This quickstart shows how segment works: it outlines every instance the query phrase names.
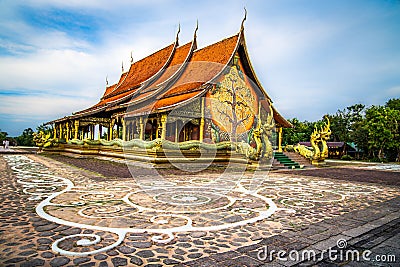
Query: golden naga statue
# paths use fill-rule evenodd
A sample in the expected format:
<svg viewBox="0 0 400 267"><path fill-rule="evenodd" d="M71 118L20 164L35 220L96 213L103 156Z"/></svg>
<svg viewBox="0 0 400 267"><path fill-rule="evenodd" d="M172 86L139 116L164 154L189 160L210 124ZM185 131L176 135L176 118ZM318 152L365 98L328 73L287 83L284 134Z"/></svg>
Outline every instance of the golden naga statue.
<svg viewBox="0 0 400 267"><path fill-rule="evenodd" d="M310 142L313 149L309 149L308 147L299 144L293 147L294 151L298 153L308 159L312 162L312 164L318 165L319 164L323 164L324 160L328 157L328 150L327 141L329 140L331 133L330 126L330 122L328 117L326 117L327 123L318 130L316 126L310 137Z"/></svg>
<svg viewBox="0 0 400 267"><path fill-rule="evenodd" d="M38 147L40 148L44 148L52 146L56 143L56 140L51 138L52 134L50 132L47 134L46 134L42 131L40 131L36 133L33 133L33 140Z"/></svg>
<svg viewBox="0 0 400 267"><path fill-rule="evenodd" d="M256 146L254 147L250 146L250 144L243 141L236 144L236 148L238 152L245 155L248 159L257 161L263 158L272 158L273 149L271 143L269 139L272 134L272 130L274 129L275 125L273 118L273 112L271 107L270 112L264 124L258 116L257 121L257 126L252 130L250 139L254 140Z"/></svg>

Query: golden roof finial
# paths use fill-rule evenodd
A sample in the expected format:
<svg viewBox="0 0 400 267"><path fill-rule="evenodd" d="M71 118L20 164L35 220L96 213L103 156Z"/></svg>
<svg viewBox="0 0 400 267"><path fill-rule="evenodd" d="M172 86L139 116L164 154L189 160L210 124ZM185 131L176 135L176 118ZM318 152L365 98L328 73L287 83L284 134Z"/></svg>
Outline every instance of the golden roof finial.
<svg viewBox="0 0 400 267"><path fill-rule="evenodd" d="M198 22L198 18L196 21L196 26L194 34L194 39L197 38Z"/></svg>
<svg viewBox="0 0 400 267"><path fill-rule="evenodd" d="M179 34L181 30L180 23L179 21L178 26L178 30L176 36L176 42L178 42L179 38Z"/></svg>
<svg viewBox="0 0 400 267"><path fill-rule="evenodd" d="M244 8L245 14L241 24L241 31L245 30L244 29L244 23L247 17L247 11L245 7Z"/></svg>

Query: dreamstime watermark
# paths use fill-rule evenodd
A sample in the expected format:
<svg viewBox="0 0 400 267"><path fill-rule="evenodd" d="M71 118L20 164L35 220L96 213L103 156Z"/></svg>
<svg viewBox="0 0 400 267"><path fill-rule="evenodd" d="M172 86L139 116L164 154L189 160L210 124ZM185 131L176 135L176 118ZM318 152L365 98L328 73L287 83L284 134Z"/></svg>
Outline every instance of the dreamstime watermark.
<svg viewBox="0 0 400 267"><path fill-rule="evenodd" d="M380 254L372 255L372 251L370 250L359 251L355 249L346 249L347 245L347 241L344 239L338 239L336 245L337 249L330 248L319 253L315 250L311 249L305 249L300 251L296 250L268 250L268 247L266 246L258 250L257 258L262 261L271 261L275 260L282 261L304 261L302 260L321 261L327 259L331 261L368 261L375 262L396 263L396 255L392 254Z"/></svg>

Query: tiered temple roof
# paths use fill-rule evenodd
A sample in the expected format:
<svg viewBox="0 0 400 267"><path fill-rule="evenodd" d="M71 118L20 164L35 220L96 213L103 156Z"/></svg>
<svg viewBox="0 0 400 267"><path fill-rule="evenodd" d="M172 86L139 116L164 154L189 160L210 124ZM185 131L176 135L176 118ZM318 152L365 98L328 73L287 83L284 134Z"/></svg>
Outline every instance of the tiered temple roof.
<svg viewBox="0 0 400 267"><path fill-rule="evenodd" d="M246 74L264 95L266 102L273 103L259 82L251 65L244 38L244 27L235 35L200 49L197 48L196 34L197 27L192 41L183 45L179 45L177 33L175 42L136 62L132 63L128 71L123 73L117 83L106 87L104 94L98 103L91 107L75 113L71 116L65 117L54 122L95 115L101 112L115 112L119 110L124 110L127 116L135 116L164 111L189 102L199 97L204 96L212 86L213 82L225 68L229 67L234 59L235 55L239 55ZM291 127L290 123L279 114L273 106L275 122L282 127Z"/></svg>

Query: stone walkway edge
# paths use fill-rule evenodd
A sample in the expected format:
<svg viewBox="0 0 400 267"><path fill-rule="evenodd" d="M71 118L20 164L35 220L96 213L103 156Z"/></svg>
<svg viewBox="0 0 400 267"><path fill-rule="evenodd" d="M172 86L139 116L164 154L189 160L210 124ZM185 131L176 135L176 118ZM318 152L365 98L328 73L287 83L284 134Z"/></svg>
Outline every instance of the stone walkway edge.
<svg viewBox="0 0 400 267"><path fill-rule="evenodd" d="M237 250L216 254L208 257L176 265L180 267L232 266L310 266L319 264L333 266L331 262L327 261L327 257L321 257L322 251L330 249L337 249L337 241L341 239L347 242L348 247L357 248L357 245L366 241L374 245L378 243L383 243L391 237L400 234L400 196L388 201L380 203L363 210L354 211L338 217L322 221L294 231L289 231L262 240L257 244L239 248ZM279 261L275 259L271 261L267 259L263 261L258 258L259 253L265 246L276 251L282 250L287 251L292 250L296 250L300 252L303 250L313 250L317 252L315 259L320 259L322 260L313 261L309 258L300 259L299 261ZM386 232L386 238L382 238L380 234ZM400 259L396 259L397 264ZM391 230L388 234L388 229Z"/></svg>

